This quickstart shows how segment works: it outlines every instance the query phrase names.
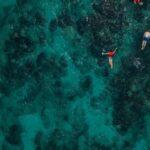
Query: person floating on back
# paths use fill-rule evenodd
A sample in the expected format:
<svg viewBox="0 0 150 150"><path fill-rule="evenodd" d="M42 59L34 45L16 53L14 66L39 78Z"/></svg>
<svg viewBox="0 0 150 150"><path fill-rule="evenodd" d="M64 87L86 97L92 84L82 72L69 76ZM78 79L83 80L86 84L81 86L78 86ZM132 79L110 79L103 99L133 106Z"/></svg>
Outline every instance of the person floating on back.
<svg viewBox="0 0 150 150"><path fill-rule="evenodd" d="M141 50L144 50L148 41L149 39L150 41L150 30L149 30L145 32L143 38Z"/></svg>
<svg viewBox="0 0 150 150"><path fill-rule="evenodd" d="M139 5L142 6L143 4L144 3L140 0L133 0L134 3Z"/></svg>
<svg viewBox="0 0 150 150"><path fill-rule="evenodd" d="M109 64L112 70L113 67L113 61L112 57L115 55L117 48L113 50L112 50L107 53L102 52L102 56L103 55L109 56L108 57Z"/></svg>

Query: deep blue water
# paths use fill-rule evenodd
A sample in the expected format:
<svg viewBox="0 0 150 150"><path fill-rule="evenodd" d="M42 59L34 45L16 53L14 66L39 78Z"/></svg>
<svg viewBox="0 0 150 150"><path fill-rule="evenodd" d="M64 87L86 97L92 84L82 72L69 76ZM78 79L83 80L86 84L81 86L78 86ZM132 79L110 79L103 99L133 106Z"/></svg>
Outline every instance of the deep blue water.
<svg viewBox="0 0 150 150"><path fill-rule="evenodd" d="M145 0L143 6L139 6L132 3L132 1L121 0L6 0L8 1L0 0L0 87L0 150L150 150L150 90L150 58L149 50L150 48L149 42L144 51L140 51L143 34L150 26L150 2ZM114 63L114 68L110 69L108 62L108 58L101 55L102 50L108 51L117 47L118 49L113 59Z"/></svg>

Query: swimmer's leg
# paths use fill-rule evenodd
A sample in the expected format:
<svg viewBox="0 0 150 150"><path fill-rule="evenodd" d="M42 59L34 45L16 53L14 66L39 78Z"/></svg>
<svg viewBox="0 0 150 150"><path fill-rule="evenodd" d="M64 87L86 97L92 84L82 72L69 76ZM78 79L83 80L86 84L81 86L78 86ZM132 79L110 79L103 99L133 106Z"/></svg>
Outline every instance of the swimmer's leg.
<svg viewBox="0 0 150 150"><path fill-rule="evenodd" d="M113 67L113 62L112 57L108 57L109 61L110 68L112 69Z"/></svg>
<svg viewBox="0 0 150 150"><path fill-rule="evenodd" d="M143 40L142 45L141 51L142 49L143 51L146 46L147 42L148 41Z"/></svg>
<svg viewBox="0 0 150 150"><path fill-rule="evenodd" d="M143 2L139 2L139 5L142 6L143 4Z"/></svg>

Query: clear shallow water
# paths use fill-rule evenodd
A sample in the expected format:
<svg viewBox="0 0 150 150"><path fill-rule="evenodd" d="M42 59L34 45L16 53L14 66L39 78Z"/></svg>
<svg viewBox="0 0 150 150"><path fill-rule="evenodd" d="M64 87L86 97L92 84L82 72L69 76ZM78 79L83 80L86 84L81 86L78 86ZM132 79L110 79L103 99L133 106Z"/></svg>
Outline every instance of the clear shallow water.
<svg viewBox="0 0 150 150"><path fill-rule="evenodd" d="M0 97L1 101L0 110L0 149L5 150L146 150L150 149L149 142L150 123L149 80L149 44L146 48L142 53L140 49L143 32L149 28L150 19L149 14L150 5L148 1L144 1L144 6L140 7L126 1L98 1L86 0L82 1L52 0L17 0L10 0L8 1L0 1L0 27L1 31L0 50ZM103 49L107 50L118 47L118 51L114 59L114 69L110 70L108 65L107 58L100 56Z"/></svg>

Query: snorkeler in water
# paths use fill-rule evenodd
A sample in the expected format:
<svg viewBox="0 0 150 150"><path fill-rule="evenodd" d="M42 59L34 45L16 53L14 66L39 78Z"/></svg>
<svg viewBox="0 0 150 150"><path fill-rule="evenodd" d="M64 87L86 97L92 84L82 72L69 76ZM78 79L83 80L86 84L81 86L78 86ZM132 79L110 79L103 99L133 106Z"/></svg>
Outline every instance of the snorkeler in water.
<svg viewBox="0 0 150 150"><path fill-rule="evenodd" d="M150 41L150 30L149 30L145 32L143 38L141 50L144 50L148 41L149 39Z"/></svg>
<svg viewBox="0 0 150 150"><path fill-rule="evenodd" d="M112 70L113 67L113 61L112 57L115 55L117 48L113 50L112 50L107 53L102 52L102 56L103 55L109 56L108 57L109 64Z"/></svg>
<svg viewBox="0 0 150 150"><path fill-rule="evenodd" d="M143 4L144 3L140 0L133 0L134 3L139 5L142 6Z"/></svg>

